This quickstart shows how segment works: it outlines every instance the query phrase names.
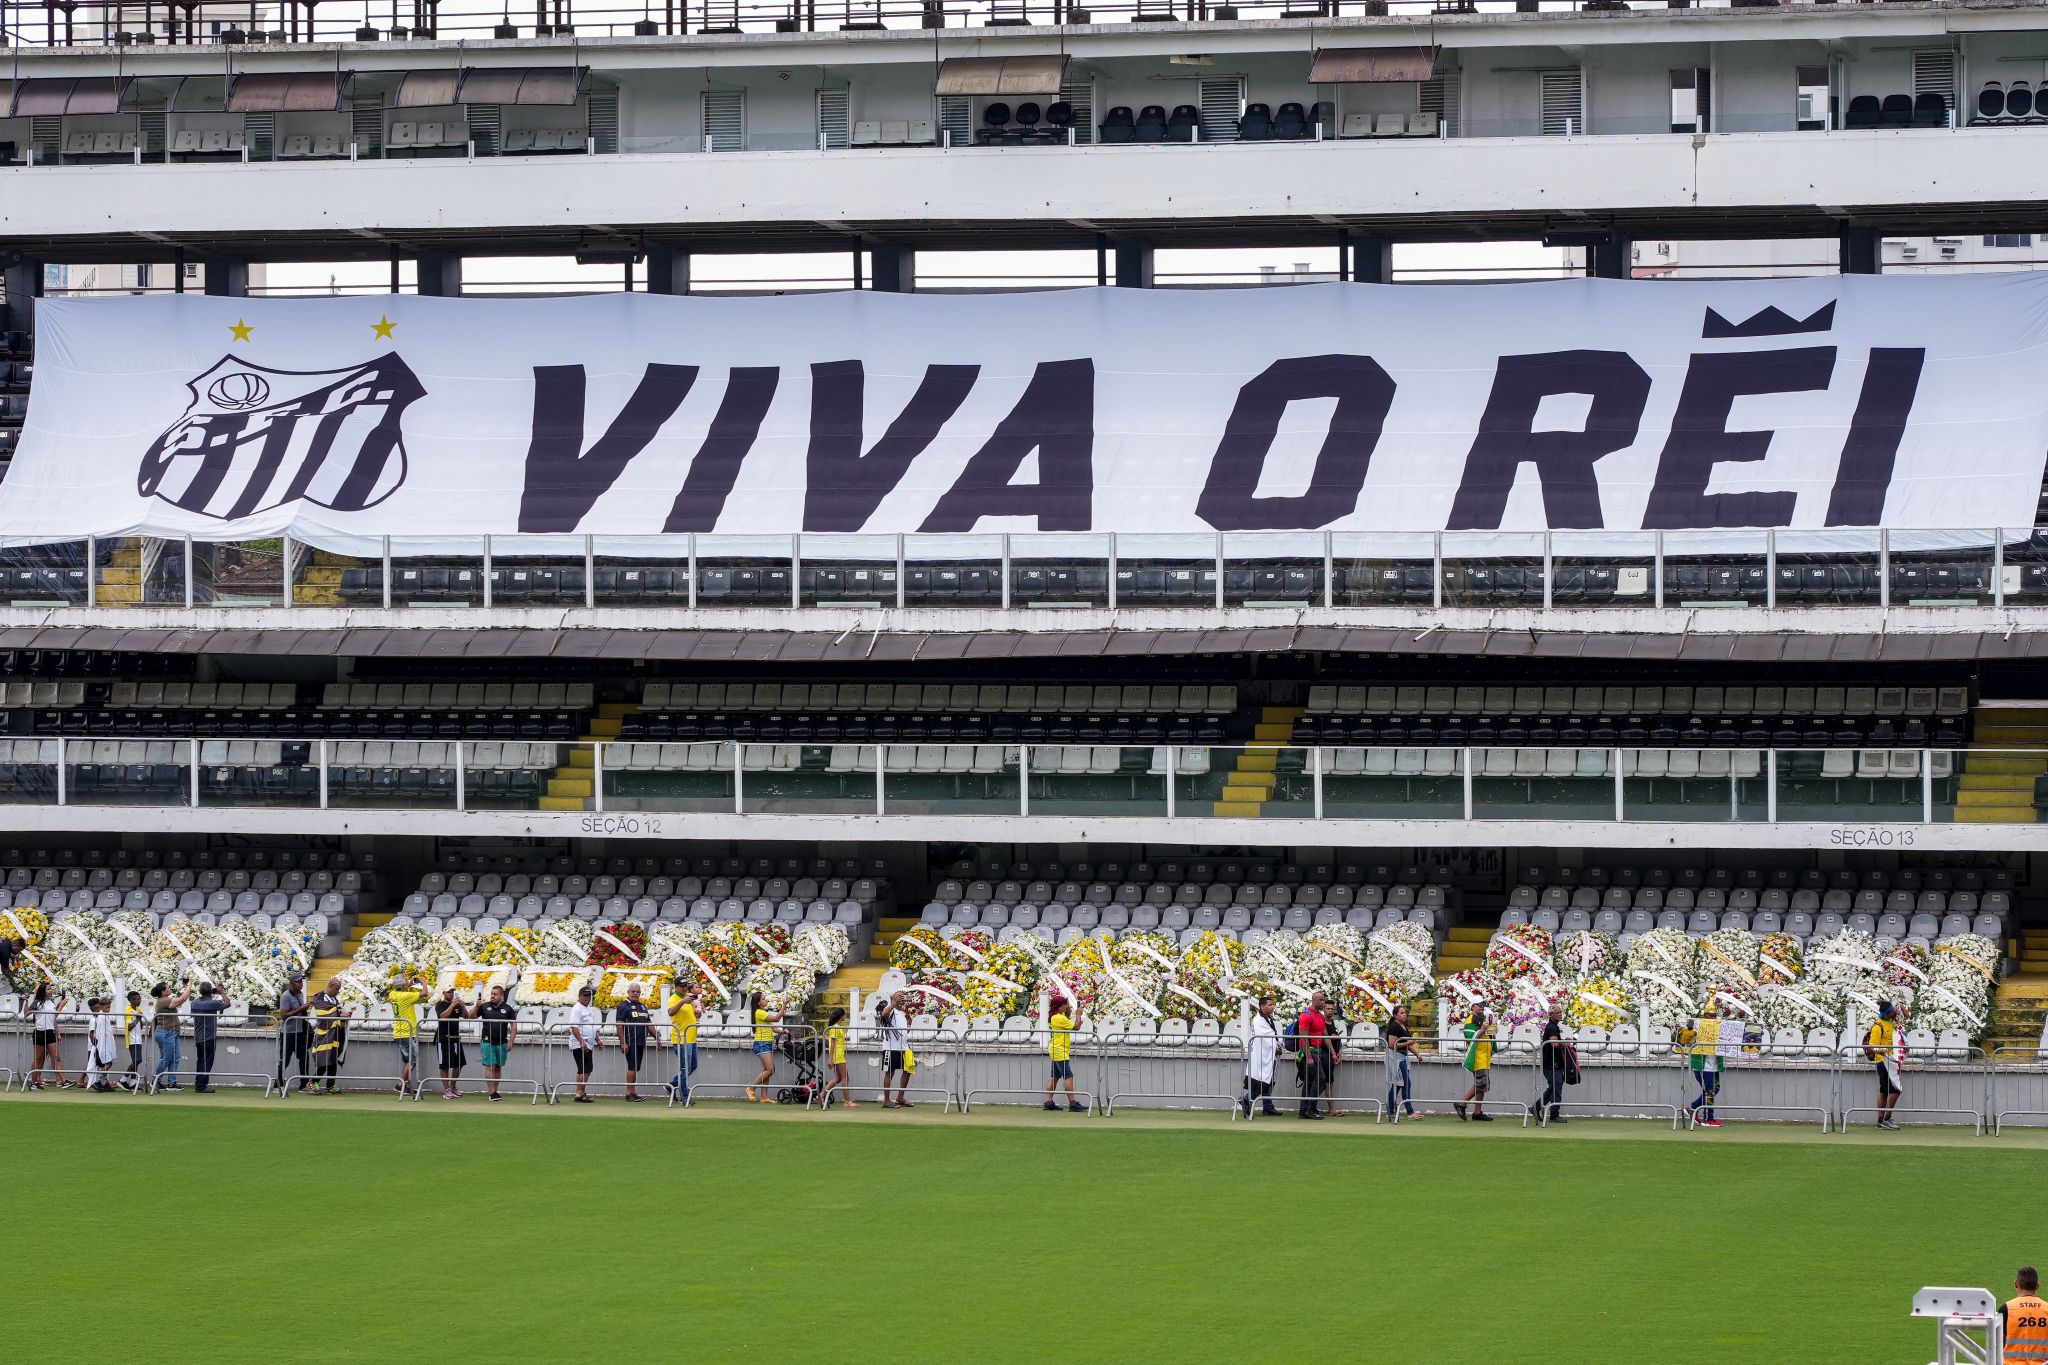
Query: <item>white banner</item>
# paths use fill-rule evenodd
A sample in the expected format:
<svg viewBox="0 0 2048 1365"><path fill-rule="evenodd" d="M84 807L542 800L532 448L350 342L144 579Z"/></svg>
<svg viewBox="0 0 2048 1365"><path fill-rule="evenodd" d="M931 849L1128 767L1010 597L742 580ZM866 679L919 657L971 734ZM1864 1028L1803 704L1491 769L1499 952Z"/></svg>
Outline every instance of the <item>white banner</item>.
<svg viewBox="0 0 2048 1365"><path fill-rule="evenodd" d="M0 536L15 543L97 535L291 536L366 553L386 534L417 550L481 548L451 537L597 535L841 533L1339 531L1713 530L1732 527L1954 529L2032 526L2048 443L2048 274L1685 282L1570 281L1477 287L1329 285L1217 292L1092 289L963 298L854 293L780 298L597 296L508 300L402 296L261 300L193 296L41 301L29 424L0 493Z"/></svg>

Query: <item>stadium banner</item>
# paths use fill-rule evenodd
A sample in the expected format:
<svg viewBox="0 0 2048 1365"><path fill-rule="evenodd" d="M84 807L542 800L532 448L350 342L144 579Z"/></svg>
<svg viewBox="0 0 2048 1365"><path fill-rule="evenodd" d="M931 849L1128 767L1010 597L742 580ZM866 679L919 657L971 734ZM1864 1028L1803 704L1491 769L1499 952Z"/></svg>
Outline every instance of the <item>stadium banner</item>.
<svg viewBox="0 0 2048 1365"><path fill-rule="evenodd" d="M2048 273L1684 283L1577 280L1511 285L1330 285L1203 291L1090 289L966 297L852 293L772 298L617 295L528 299L151 297L41 300L27 429L0 492L0 536L12 543L141 534L224 540L288 535L327 548L369 554L386 535L416 551L475 547L481 535L646 537L684 532L785 538L793 533L1105 532L1166 535L1198 546L1225 532L1672 531L1709 545L1737 528L1942 530L2032 526L2048 444Z"/></svg>

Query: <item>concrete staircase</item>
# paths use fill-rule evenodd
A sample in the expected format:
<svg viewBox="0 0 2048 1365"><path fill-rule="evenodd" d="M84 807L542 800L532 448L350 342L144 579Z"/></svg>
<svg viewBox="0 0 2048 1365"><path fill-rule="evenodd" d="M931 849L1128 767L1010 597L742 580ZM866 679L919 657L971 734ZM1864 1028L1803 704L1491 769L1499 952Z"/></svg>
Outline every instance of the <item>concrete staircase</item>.
<svg viewBox="0 0 2048 1365"><path fill-rule="evenodd" d="M2036 780L2048 774L2048 706L1981 705L1974 711L1969 748L1965 751L1956 791L1955 820L1976 823L2036 823L2040 819L2034 805ZM2022 750L2034 752L1994 752Z"/></svg>
<svg viewBox="0 0 2048 1365"><path fill-rule="evenodd" d="M99 568L94 600L100 608L129 608L142 606L144 602L142 547L141 539L127 538L113 542L109 562Z"/></svg>
<svg viewBox="0 0 2048 1365"><path fill-rule="evenodd" d="M1496 926L1481 924L1466 924L1450 927L1439 951L1434 971L1438 977L1482 966L1487 948Z"/></svg>
<svg viewBox="0 0 2048 1365"><path fill-rule="evenodd" d="M315 606L337 606L342 604L340 589L343 568L360 566L360 561L325 551L314 550L310 560L298 571L293 587L293 600L296 605Z"/></svg>
<svg viewBox="0 0 2048 1365"><path fill-rule="evenodd" d="M390 922L394 912L365 912L357 915L353 923L347 927L344 943L340 955L318 958L310 970L309 984L312 990L320 989L338 972L346 969L351 965L364 937L372 930Z"/></svg>
<svg viewBox="0 0 2048 1365"><path fill-rule="evenodd" d="M2018 971L2000 980L1992 1008L1992 1022L1985 1046L1989 1051L2004 1048L2031 1050L2039 1047L2044 1021L2048 1019L2048 928L2027 928L2020 931Z"/></svg>
<svg viewBox="0 0 2048 1365"><path fill-rule="evenodd" d="M887 971L890 948L903 933L919 922L915 916L891 916L880 919L866 960L849 960L835 972L815 998L813 1007L820 1024L833 1007L850 1007L850 992L858 988L866 998L877 990L882 976Z"/></svg>
<svg viewBox="0 0 2048 1365"><path fill-rule="evenodd" d="M600 703L597 716L588 723L580 744L569 753L567 763L560 767L549 780L546 792L539 799L539 809L547 811L580 811L592 808L597 778L592 742L616 740L621 732L623 718L637 709L635 703Z"/></svg>
<svg viewBox="0 0 2048 1365"><path fill-rule="evenodd" d="M1271 798L1276 784L1279 750L1294 743L1294 727L1305 712L1301 706L1263 706L1250 743L1235 751L1229 768L1224 772L1221 793L1212 806L1213 816L1232 818L1259 818L1264 803Z"/></svg>

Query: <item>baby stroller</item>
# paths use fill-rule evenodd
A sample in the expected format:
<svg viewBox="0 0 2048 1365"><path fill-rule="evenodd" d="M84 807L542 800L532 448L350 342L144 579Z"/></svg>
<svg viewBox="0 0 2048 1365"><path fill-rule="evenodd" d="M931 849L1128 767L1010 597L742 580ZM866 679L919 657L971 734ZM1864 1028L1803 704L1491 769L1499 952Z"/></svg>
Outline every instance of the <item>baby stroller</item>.
<svg viewBox="0 0 2048 1365"><path fill-rule="evenodd" d="M780 1104L811 1105L818 1096L820 1079L819 1066L823 1045L822 1040L811 1035L792 1036L785 1034L778 1043L778 1052L794 1064L796 1071L796 1084L778 1089L775 1100Z"/></svg>

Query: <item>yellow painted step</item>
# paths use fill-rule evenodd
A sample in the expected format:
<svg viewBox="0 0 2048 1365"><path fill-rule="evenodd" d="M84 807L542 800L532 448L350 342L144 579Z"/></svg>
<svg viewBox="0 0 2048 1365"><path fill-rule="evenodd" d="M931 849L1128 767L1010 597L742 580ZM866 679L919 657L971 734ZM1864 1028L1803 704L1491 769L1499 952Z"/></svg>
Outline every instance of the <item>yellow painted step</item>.
<svg viewBox="0 0 2048 1365"><path fill-rule="evenodd" d="M2023 792L2031 795L2039 775L2031 773L2008 774L1971 772L1963 775L1959 781L1959 790L1974 792L2004 791L2009 792Z"/></svg>
<svg viewBox="0 0 2048 1365"><path fill-rule="evenodd" d="M2033 776L2048 774L2048 754L2038 758L2018 754L1973 753L1965 755L1963 780L1978 776L2018 775Z"/></svg>
<svg viewBox="0 0 2048 1365"><path fill-rule="evenodd" d="M1249 804L1256 805L1272 798L1271 786L1243 785L1227 782L1219 794L1219 802L1230 804Z"/></svg>
<svg viewBox="0 0 2048 1365"><path fill-rule="evenodd" d="M1261 721L1270 723L1283 722L1291 723L1305 714L1305 708L1301 706L1266 706L1261 708Z"/></svg>
<svg viewBox="0 0 2048 1365"><path fill-rule="evenodd" d="M1268 792L1277 784L1277 774L1270 770L1252 770L1248 771L1235 771L1225 775L1225 785L1259 789Z"/></svg>
<svg viewBox="0 0 2048 1365"><path fill-rule="evenodd" d="M338 567L313 567L305 570L299 580L300 586L316 586L339 587L343 570Z"/></svg>
<svg viewBox="0 0 2048 1365"><path fill-rule="evenodd" d="M2030 807L1973 807L1966 810L1958 808L1957 821L1967 823L2037 823L2037 813Z"/></svg>
<svg viewBox="0 0 2048 1365"><path fill-rule="evenodd" d="M610 740L619 738L623 722L615 718L608 719L600 718L588 722L586 738L592 738Z"/></svg>
<svg viewBox="0 0 2048 1365"><path fill-rule="evenodd" d="M589 769L594 768L594 750L588 747L578 747L570 751L566 767L574 769Z"/></svg>
<svg viewBox="0 0 2048 1365"><path fill-rule="evenodd" d="M1259 818L1261 813L1261 802L1256 800L1226 800L1213 803L1212 814L1215 818L1254 819Z"/></svg>
<svg viewBox="0 0 2048 1365"><path fill-rule="evenodd" d="M1278 754L1273 751L1245 751L1237 756L1233 765L1238 773L1260 772L1271 773L1276 770Z"/></svg>
<svg viewBox="0 0 2048 1365"><path fill-rule="evenodd" d="M545 795L539 798L538 809L545 811L580 811L586 808L584 798L552 795Z"/></svg>
<svg viewBox="0 0 2048 1365"><path fill-rule="evenodd" d="M593 795L594 787L593 779L588 776L561 776L557 775L549 780L548 797L573 797L579 800L586 799Z"/></svg>
<svg viewBox="0 0 2048 1365"><path fill-rule="evenodd" d="M606 719L618 719L632 713L637 709L636 704L629 702L605 702L599 704L597 709L598 717Z"/></svg>
<svg viewBox="0 0 2048 1365"><path fill-rule="evenodd" d="M310 606L337 606L341 604L339 587L295 585L293 591L293 601L295 605Z"/></svg>
<svg viewBox="0 0 2048 1365"><path fill-rule="evenodd" d="M2038 747L2048 739L2048 725L2000 723L1996 724L1979 723L1972 730L1972 748L1997 747Z"/></svg>
<svg viewBox="0 0 2048 1365"><path fill-rule="evenodd" d="M1288 743L1293 739L1293 722L1261 722L1255 726L1254 739L1261 742L1276 743Z"/></svg>

